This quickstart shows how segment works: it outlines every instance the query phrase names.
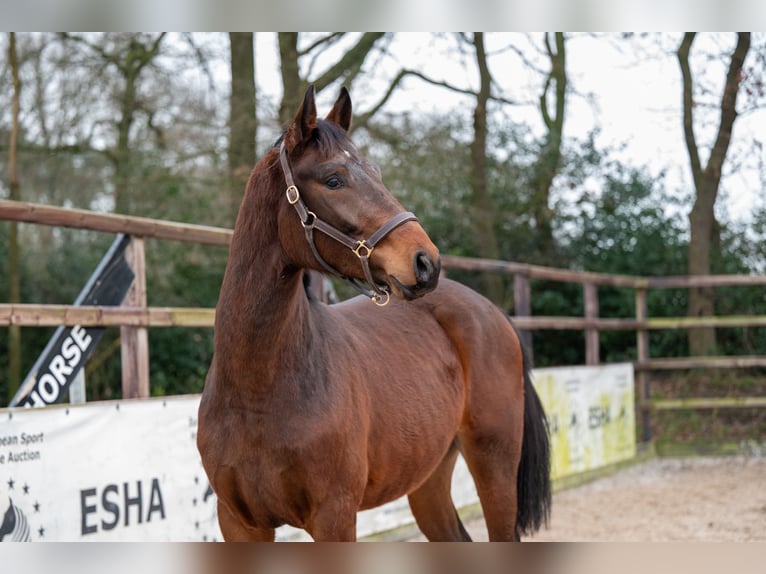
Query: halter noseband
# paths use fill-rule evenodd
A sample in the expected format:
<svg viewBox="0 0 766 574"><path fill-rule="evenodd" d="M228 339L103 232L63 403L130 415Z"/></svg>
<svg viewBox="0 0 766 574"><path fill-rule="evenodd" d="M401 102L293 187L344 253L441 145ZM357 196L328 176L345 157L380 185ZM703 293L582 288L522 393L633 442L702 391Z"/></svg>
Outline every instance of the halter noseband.
<svg viewBox="0 0 766 574"><path fill-rule="evenodd" d="M316 214L307 208L294 181L289 163L287 151L283 141L280 147L280 161L287 185L286 196L288 201L295 209L303 226L306 238L315 258L326 271L349 282L356 290L367 296L378 306L386 306L390 299L390 292L386 286L380 286L375 282L370 269L369 259L376 245L387 235L397 227L408 221L417 221L416 216L410 212L401 212L391 218L367 239L358 240L344 233L316 216ZM359 258L365 278L370 288L365 287L363 282L355 278L344 275L327 262L319 253L314 241L313 229L318 230L347 247Z"/></svg>

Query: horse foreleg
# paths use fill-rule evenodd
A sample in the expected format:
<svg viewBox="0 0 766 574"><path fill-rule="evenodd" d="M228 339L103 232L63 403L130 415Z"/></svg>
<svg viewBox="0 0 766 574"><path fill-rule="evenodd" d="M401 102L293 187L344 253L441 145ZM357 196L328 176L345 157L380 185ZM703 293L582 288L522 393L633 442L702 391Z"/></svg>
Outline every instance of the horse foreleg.
<svg viewBox="0 0 766 574"><path fill-rule="evenodd" d="M356 516L358 505L354 503L342 501L333 501L316 510L305 528L315 541L356 541Z"/></svg>
<svg viewBox="0 0 766 574"><path fill-rule="evenodd" d="M237 517L219 500L217 506L218 517L219 525L225 541L230 542L273 542L275 538L275 530L272 528L257 528L244 525L241 520Z"/></svg>

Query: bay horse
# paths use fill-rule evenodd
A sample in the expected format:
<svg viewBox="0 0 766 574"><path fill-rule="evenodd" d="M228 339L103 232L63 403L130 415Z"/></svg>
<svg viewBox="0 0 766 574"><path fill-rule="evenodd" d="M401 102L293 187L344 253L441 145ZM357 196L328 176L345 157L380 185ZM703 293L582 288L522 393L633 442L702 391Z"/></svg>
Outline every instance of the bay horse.
<svg viewBox="0 0 766 574"><path fill-rule="evenodd" d="M462 453L474 480L491 541L516 540L541 528L550 512L550 457L546 418L531 381L520 340L508 317L487 299L462 284L440 278L440 254L413 214L406 212L383 184L378 168L360 155L348 136L352 112L350 96L344 87L325 120L317 117L314 90L311 86L287 131L253 169L238 214L216 312L213 357L199 407L197 443L206 473L218 499L219 526L226 541L274 541L275 528L285 523L306 530L314 540L356 540L356 513L407 495L417 525L429 540L470 540L450 498L451 477L458 453ZM308 296L303 277L311 269L342 276L367 295L329 306Z"/></svg>

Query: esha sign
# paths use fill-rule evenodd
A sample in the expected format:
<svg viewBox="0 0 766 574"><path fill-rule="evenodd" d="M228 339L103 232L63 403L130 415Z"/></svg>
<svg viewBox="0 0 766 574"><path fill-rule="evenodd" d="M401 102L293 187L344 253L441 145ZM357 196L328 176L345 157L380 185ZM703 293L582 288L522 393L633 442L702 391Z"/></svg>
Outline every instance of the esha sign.
<svg viewBox="0 0 766 574"><path fill-rule="evenodd" d="M216 512L216 498L209 487L196 446L198 395L178 397L106 402L32 409L18 408L0 409L0 541L212 541L221 539ZM534 370L533 379L550 420L554 479L635 457L633 371L630 363L597 367L572 367ZM379 508L359 513L357 527L360 538L414 522L405 497ZM453 498L458 509L479 501L464 462L460 459L453 478ZM287 527L277 529L277 540L306 540L305 532Z"/></svg>
<svg viewBox="0 0 766 574"><path fill-rule="evenodd" d="M196 447L196 417L199 395L185 397L125 401L31 409L0 409L0 541L199 541L219 539L214 497L209 489Z"/></svg>

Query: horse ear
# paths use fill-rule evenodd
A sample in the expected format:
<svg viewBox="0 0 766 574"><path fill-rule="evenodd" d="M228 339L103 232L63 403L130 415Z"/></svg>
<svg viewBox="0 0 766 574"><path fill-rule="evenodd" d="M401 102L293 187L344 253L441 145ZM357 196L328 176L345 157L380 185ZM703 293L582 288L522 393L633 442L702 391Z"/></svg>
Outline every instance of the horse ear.
<svg viewBox="0 0 766 574"><path fill-rule="evenodd" d="M333 107L327 116L326 119L335 123L342 127L346 131L348 131L350 127L352 115L352 107L350 95L348 91L345 87L342 87L339 95Z"/></svg>
<svg viewBox="0 0 766 574"><path fill-rule="evenodd" d="M310 85L306 92L302 103L285 135L284 139L286 148L290 151L299 145L306 142L309 138L317 125L317 113L315 101L315 90L313 85Z"/></svg>

